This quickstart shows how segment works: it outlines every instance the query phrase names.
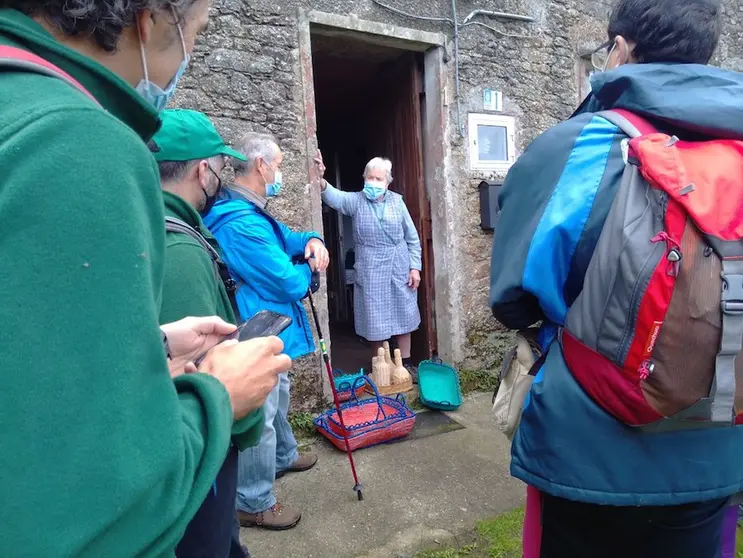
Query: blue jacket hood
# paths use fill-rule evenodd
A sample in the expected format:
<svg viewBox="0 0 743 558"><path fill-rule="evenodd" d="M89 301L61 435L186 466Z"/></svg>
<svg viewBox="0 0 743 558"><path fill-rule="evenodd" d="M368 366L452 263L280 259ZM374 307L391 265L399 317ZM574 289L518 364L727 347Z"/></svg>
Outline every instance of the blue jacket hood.
<svg viewBox="0 0 743 558"><path fill-rule="evenodd" d="M665 122L674 129L685 130L717 138L743 139L743 74L710 66L691 64L627 64L611 71L594 74L591 80L592 93L579 109L577 113L598 111L614 108L628 110L651 119L660 125Z"/></svg>

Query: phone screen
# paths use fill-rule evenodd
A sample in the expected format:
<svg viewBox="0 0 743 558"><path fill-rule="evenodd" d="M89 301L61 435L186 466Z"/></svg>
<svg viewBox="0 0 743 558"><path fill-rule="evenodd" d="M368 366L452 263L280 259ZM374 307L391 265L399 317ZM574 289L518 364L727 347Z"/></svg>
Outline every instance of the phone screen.
<svg viewBox="0 0 743 558"><path fill-rule="evenodd" d="M276 336L283 332L293 322L290 317L270 311L264 310L259 312L249 319L238 326L237 330L225 339L236 339L241 342L260 337ZM206 352L193 363L198 367L206 355Z"/></svg>
<svg viewBox="0 0 743 558"><path fill-rule="evenodd" d="M240 342L259 337L265 337L278 335L284 331L293 322L290 317L270 311L265 310L259 312L238 327L236 331L229 337L232 339L238 339Z"/></svg>

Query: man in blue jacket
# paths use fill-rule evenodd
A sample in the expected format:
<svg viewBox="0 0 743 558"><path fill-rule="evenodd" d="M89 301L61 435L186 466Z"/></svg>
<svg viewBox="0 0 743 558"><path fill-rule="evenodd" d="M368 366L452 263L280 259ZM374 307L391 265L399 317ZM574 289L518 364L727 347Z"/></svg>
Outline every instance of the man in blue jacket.
<svg viewBox="0 0 743 558"><path fill-rule="evenodd" d="M324 272L328 265L330 256L318 233L299 233L276 221L266 210L267 199L279 194L282 186L281 167L283 156L275 138L264 134L248 133L234 147L246 157L245 162L234 158L235 180L203 221L222 247L224 259L238 285L237 300L242 320L248 319L261 310L272 311L292 317L292 325L280 335L286 352L293 360L314 352L315 346L309 320L302 303L310 288L312 271ZM287 419L290 396L290 380L287 374L282 374L277 386L268 397L264 406L265 426L259 445L241 452L239 459L237 507L241 524L247 527L254 526L272 530L283 530L293 528L301 520L301 510L277 503L273 489L275 479L288 472L304 471L314 467L318 457L310 453L298 454L296 441ZM297 261L308 260L309 265Z"/></svg>
<svg viewBox="0 0 743 558"><path fill-rule="evenodd" d="M541 548L534 555L543 558L649 557L714 558L719 556L723 513L731 495L743 490L743 430L739 427L646 434L625 426L601 409L579 386L566 365L556 333L582 289L586 271L624 171L623 144L627 136L597 112L609 109L624 109L640 115L662 131L682 139L719 138L743 139L743 75L707 66L719 41L722 11L716 0L620 0L611 15L601 71L592 78L592 93L573 118L550 129L533 142L509 172L500 200L502 210L493 245L490 301L495 317L509 328L520 329L542 320L541 345L547 356L532 385L512 447L511 473L541 493Z"/></svg>

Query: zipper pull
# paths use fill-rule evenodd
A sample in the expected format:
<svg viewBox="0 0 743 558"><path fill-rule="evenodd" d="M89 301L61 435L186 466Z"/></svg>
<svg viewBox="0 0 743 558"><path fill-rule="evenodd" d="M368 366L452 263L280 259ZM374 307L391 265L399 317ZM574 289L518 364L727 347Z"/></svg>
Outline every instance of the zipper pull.
<svg viewBox="0 0 743 558"><path fill-rule="evenodd" d="M654 243L662 242L666 243L668 250L666 258L669 263L667 274L670 276L677 277L680 269L680 263L682 259L682 254L680 244L668 235L665 231L662 231L650 240Z"/></svg>
<svg viewBox="0 0 743 558"><path fill-rule="evenodd" d="M655 365L649 360L643 361L638 370L641 381L645 381L653 373Z"/></svg>
<svg viewBox="0 0 743 558"><path fill-rule="evenodd" d="M680 264L682 257L680 250L673 248L667 253L667 259L669 263L669 267L667 272L669 276L677 277L679 273L680 268Z"/></svg>

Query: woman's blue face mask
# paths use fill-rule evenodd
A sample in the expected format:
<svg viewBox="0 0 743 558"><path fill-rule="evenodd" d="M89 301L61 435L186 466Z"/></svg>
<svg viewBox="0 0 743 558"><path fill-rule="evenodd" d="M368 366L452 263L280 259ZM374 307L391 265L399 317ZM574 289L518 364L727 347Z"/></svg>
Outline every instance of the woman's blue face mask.
<svg viewBox="0 0 743 558"><path fill-rule="evenodd" d="M375 180L366 180L364 185L363 192L366 197L371 201L377 200L379 198L384 195L387 189L385 184L383 182Z"/></svg>

